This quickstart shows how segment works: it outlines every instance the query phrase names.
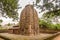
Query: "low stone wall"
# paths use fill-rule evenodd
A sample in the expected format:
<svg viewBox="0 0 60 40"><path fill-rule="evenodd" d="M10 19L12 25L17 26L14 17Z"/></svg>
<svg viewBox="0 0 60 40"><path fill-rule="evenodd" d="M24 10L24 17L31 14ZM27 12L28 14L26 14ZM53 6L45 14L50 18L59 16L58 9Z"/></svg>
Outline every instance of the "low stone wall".
<svg viewBox="0 0 60 40"><path fill-rule="evenodd" d="M20 34L20 29L18 28L11 28L13 29L4 30L0 30L0 33L7 33L16 34ZM42 33L55 33L60 32L60 30L55 30L43 29L39 29L39 32Z"/></svg>
<svg viewBox="0 0 60 40"><path fill-rule="evenodd" d="M4 29L6 30L0 30L0 33L5 33L9 30Z"/></svg>
<svg viewBox="0 0 60 40"><path fill-rule="evenodd" d="M0 30L0 33L7 33L16 34L20 34L20 30L19 27L15 27L15 28L6 29L4 30Z"/></svg>
<svg viewBox="0 0 60 40"><path fill-rule="evenodd" d="M39 32L42 33L55 33L60 32L60 30L56 30L50 29L39 29Z"/></svg>
<svg viewBox="0 0 60 40"><path fill-rule="evenodd" d="M8 29L7 33L18 34L20 34L20 30L18 29Z"/></svg>

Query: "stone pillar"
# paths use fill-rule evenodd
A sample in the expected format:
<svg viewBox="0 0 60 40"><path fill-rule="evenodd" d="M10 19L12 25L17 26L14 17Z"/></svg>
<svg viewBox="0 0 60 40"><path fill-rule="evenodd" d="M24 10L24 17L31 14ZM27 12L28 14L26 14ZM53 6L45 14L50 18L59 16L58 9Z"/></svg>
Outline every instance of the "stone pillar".
<svg viewBox="0 0 60 40"><path fill-rule="evenodd" d="M20 34L25 35L35 35L39 33L39 27L38 20L38 16L36 11L32 5L28 5L22 10L20 18Z"/></svg>

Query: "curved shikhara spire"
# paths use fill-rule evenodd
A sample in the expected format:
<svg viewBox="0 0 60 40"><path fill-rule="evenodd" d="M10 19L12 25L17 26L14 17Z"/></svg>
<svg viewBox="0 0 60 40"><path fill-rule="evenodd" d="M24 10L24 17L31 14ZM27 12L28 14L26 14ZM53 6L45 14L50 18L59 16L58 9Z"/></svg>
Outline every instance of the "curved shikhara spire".
<svg viewBox="0 0 60 40"><path fill-rule="evenodd" d="M32 5L28 5L22 10L20 18L20 34L25 35L35 35L39 33L39 27L38 20L38 16L36 11Z"/></svg>

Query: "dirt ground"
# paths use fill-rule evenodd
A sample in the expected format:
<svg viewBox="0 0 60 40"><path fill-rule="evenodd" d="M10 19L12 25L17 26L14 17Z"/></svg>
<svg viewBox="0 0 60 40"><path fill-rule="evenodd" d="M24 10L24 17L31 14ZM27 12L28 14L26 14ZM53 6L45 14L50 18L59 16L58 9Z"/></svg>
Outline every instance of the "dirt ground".
<svg viewBox="0 0 60 40"><path fill-rule="evenodd" d="M59 35L57 36L52 40L60 40L60 35Z"/></svg>
<svg viewBox="0 0 60 40"><path fill-rule="evenodd" d="M39 35L31 36L26 36L13 34L5 33L0 33L0 37L1 35L2 37L7 38L11 40L43 40L50 37L54 35L55 34L51 34L41 33ZM56 37L52 40L60 40L60 35ZM4 39L0 39L1 40L2 40Z"/></svg>
<svg viewBox="0 0 60 40"><path fill-rule="evenodd" d="M1 38L0 38L0 40L5 40Z"/></svg>
<svg viewBox="0 0 60 40"><path fill-rule="evenodd" d="M0 37L1 36L8 38L12 40L42 40L53 35L54 34L44 34L46 33L42 34L42 33L38 35L32 36L26 36L13 34L5 33L0 33Z"/></svg>

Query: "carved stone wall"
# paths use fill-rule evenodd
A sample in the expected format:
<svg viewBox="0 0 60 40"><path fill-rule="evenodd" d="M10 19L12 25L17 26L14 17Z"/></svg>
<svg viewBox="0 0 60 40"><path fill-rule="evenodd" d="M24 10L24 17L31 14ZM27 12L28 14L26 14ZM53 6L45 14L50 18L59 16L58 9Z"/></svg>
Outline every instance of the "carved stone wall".
<svg viewBox="0 0 60 40"><path fill-rule="evenodd" d="M28 5L22 10L20 18L20 34L25 35L35 35L39 33L39 27L38 20L38 16L36 11L32 5Z"/></svg>

